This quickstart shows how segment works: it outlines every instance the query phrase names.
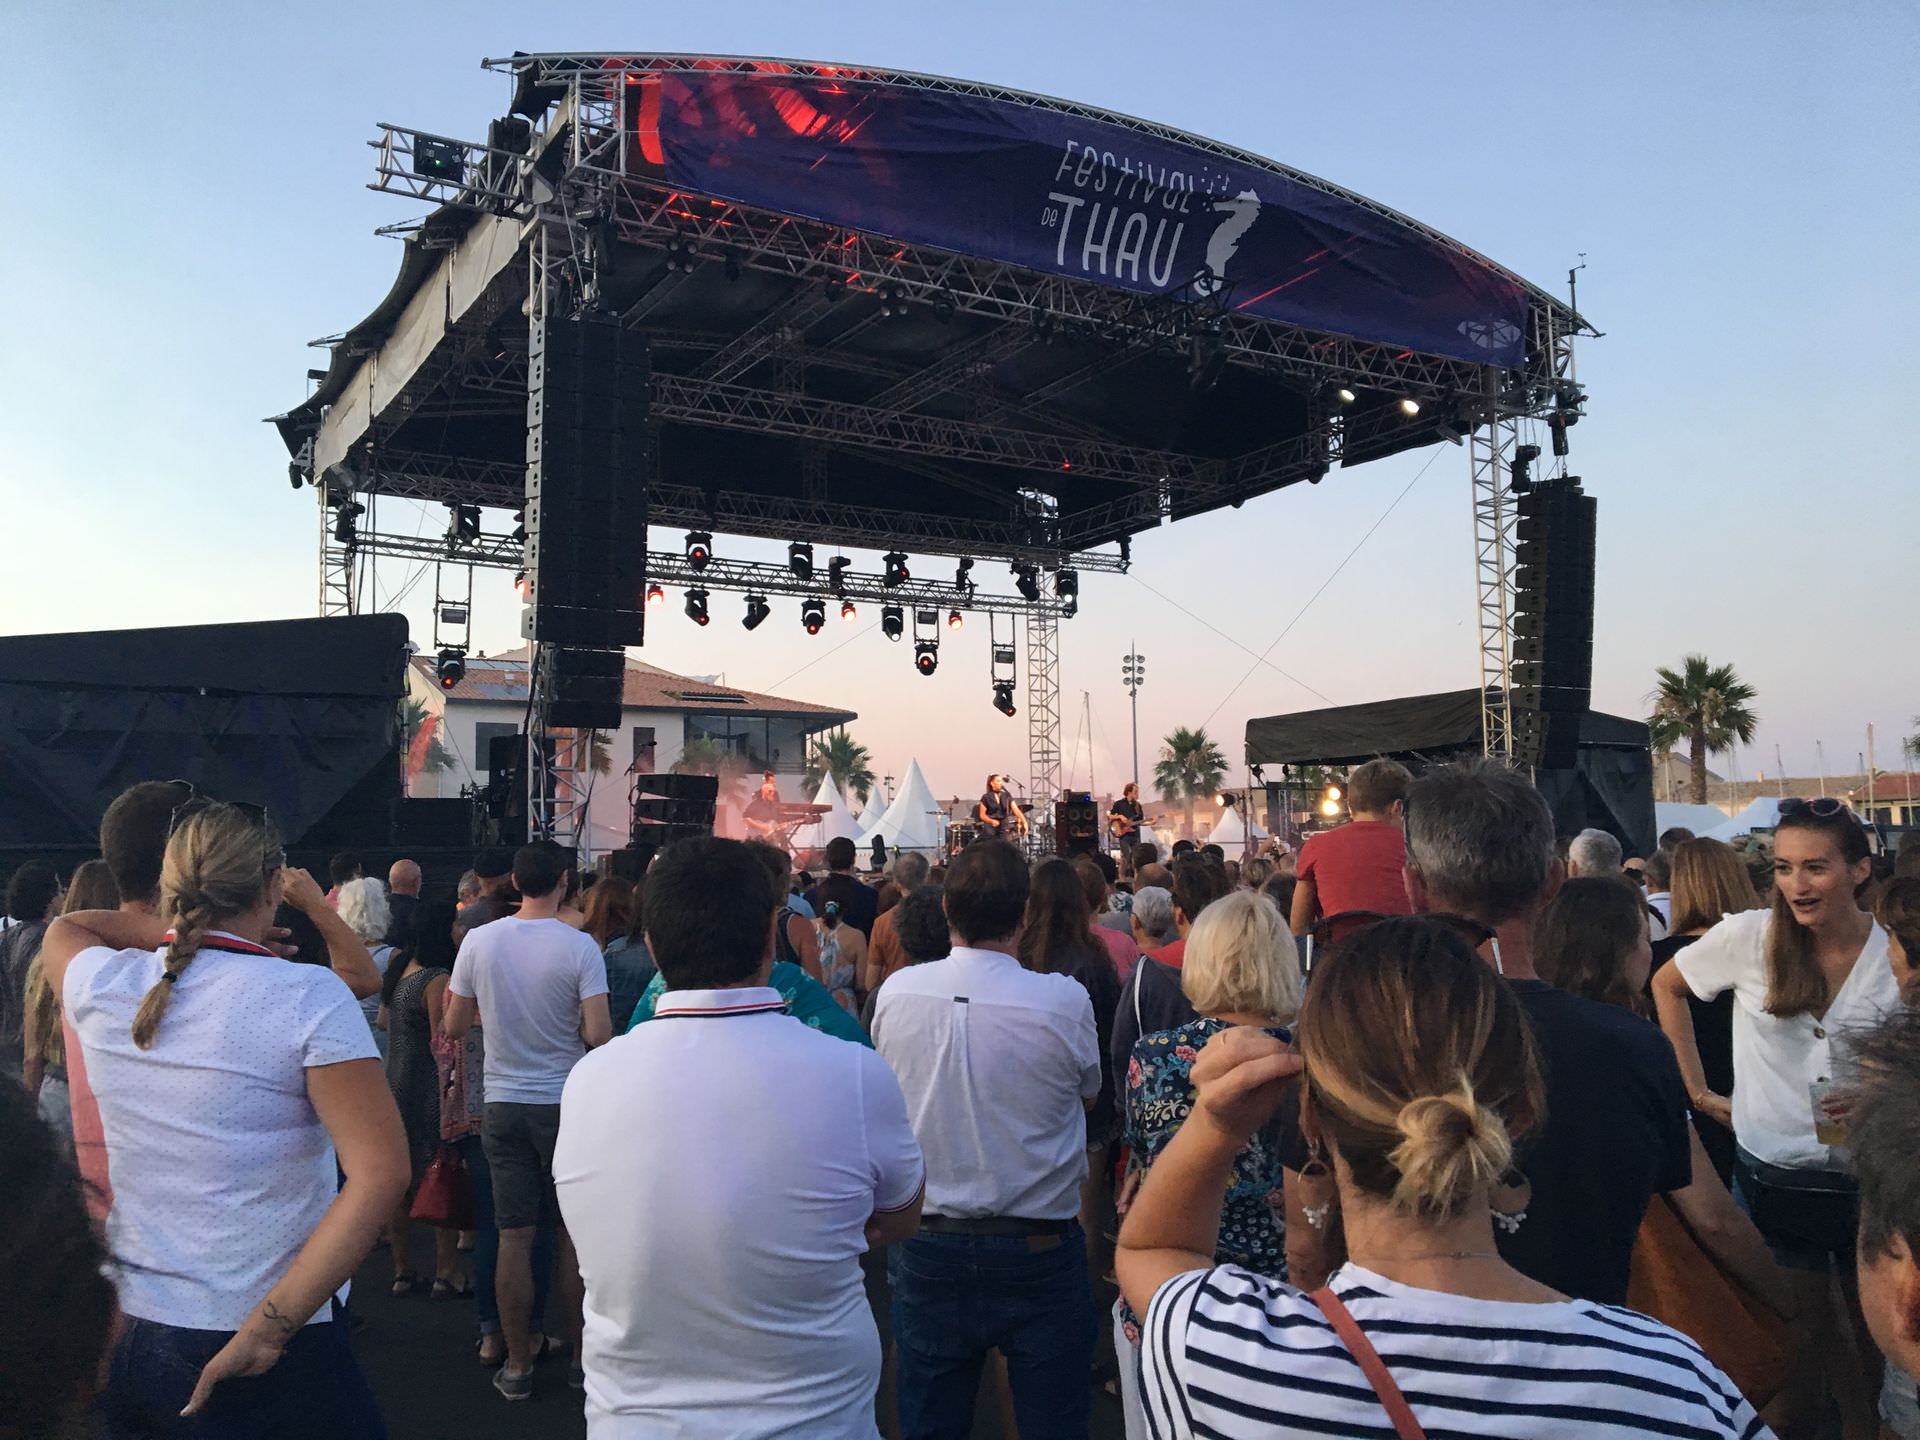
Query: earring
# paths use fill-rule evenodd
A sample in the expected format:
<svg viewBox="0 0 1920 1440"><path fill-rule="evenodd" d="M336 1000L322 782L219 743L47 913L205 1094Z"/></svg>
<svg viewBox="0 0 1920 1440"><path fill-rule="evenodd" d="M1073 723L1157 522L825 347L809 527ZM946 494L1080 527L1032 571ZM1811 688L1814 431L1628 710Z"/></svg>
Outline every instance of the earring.
<svg viewBox="0 0 1920 1440"><path fill-rule="evenodd" d="M1530 1202L1532 1190L1530 1179L1515 1168L1509 1168L1489 1197L1492 1222L1505 1234L1513 1235L1527 1218L1527 1207Z"/></svg>
<svg viewBox="0 0 1920 1440"><path fill-rule="evenodd" d="M1309 1226L1316 1230L1326 1230L1337 1199L1333 1173L1326 1160L1323 1145L1318 1140L1310 1143L1308 1162L1298 1173L1302 1194L1302 1212Z"/></svg>

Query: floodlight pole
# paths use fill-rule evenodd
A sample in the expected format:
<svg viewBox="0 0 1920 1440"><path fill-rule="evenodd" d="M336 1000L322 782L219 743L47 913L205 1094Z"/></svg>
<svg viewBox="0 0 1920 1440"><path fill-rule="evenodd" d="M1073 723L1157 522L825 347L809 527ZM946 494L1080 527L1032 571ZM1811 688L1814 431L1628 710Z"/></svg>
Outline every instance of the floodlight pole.
<svg viewBox="0 0 1920 1440"><path fill-rule="evenodd" d="M1140 781L1137 698L1139 689L1144 681L1144 658L1137 650L1137 643L1130 641L1129 653L1123 658L1123 680L1127 687L1130 699L1132 726L1132 775L1134 786L1138 789Z"/></svg>

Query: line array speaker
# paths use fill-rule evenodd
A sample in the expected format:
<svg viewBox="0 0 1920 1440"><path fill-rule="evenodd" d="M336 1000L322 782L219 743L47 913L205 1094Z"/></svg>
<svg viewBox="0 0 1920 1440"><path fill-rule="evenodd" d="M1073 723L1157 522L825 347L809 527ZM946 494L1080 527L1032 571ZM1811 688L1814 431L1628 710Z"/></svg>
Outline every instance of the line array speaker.
<svg viewBox="0 0 1920 1440"><path fill-rule="evenodd" d="M1597 520L1597 501L1582 492L1578 476L1539 482L1517 501L1515 597L1511 670L1515 759L1540 768L1565 769L1576 764L1580 723L1591 702Z"/></svg>
<svg viewBox="0 0 1920 1440"><path fill-rule="evenodd" d="M603 649L642 644L646 582L647 494L653 459L650 423L650 353L646 339L609 317L551 319L535 339L530 361L537 383L530 386L525 508L527 585L522 634L531 641Z"/></svg>

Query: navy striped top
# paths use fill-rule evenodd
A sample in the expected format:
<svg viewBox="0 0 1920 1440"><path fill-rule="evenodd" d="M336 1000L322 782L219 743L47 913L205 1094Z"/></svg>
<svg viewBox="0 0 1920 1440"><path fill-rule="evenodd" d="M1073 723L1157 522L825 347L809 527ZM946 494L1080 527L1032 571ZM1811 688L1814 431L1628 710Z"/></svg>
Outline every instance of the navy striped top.
<svg viewBox="0 0 1920 1440"><path fill-rule="evenodd" d="M1543 1304L1487 1301L1409 1287L1348 1263L1329 1282L1384 1361L1430 1440L1464 1437L1673 1437L1746 1440L1771 1434L1729 1379L1686 1336L1631 1310L1579 1300ZM1156 1292L1142 1330L1143 1400L1154 1440L1340 1436L1395 1440L1393 1428L1370 1384L1312 1300L1290 1285L1231 1265L1176 1276Z"/></svg>

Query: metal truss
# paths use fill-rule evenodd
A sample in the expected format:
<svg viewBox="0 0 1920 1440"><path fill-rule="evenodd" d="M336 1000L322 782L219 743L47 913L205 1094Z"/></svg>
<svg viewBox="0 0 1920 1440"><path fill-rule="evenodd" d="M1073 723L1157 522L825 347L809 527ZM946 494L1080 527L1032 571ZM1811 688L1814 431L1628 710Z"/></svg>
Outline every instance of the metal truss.
<svg viewBox="0 0 1920 1440"><path fill-rule="evenodd" d="M829 584L824 556L816 564L812 578L803 581L785 564L731 560L714 555L703 570L694 570L682 552L650 550L647 557L648 581L664 586L823 599L978 613L1063 613L1064 603L1047 594L1031 601L1022 596L957 590L952 582L912 578L895 587L886 586L882 574L844 571L837 587ZM444 537L364 532L357 537L358 553L378 557L516 571L527 565L522 543L506 535L484 534L456 544Z"/></svg>
<svg viewBox="0 0 1920 1440"><path fill-rule="evenodd" d="M1510 761L1513 751L1513 710L1511 698L1512 626L1515 559L1515 514L1508 498L1509 469L1518 440L1516 423L1511 417L1498 417L1472 433L1468 441L1471 468L1483 751L1489 757Z"/></svg>
<svg viewBox="0 0 1920 1440"><path fill-rule="evenodd" d="M1059 697L1059 634L1057 613L1029 610L1026 622L1026 693L1029 742L1029 795L1034 804L1046 806L1046 820L1051 823L1052 805L1061 791L1061 721Z"/></svg>
<svg viewBox="0 0 1920 1440"><path fill-rule="evenodd" d="M699 529L779 540L807 539L825 547L877 548L876 535L895 535L900 548L918 553L1023 561L1048 566L1064 563L1083 572L1124 573L1131 561L1113 551L1065 550L1058 544L1035 544L1025 520L985 521L965 520L828 501L657 483L649 488L649 524L663 528ZM524 469L517 464L390 449L382 456L380 493L440 504L464 503L513 510L524 501ZM1164 513L1153 496L1128 502L1152 524ZM1088 513L1099 519L1107 507Z"/></svg>
<svg viewBox="0 0 1920 1440"><path fill-rule="evenodd" d="M317 485L315 489L319 529L319 579L318 612L322 618L357 614L357 547L340 545L333 536L334 517L330 510L327 487Z"/></svg>

